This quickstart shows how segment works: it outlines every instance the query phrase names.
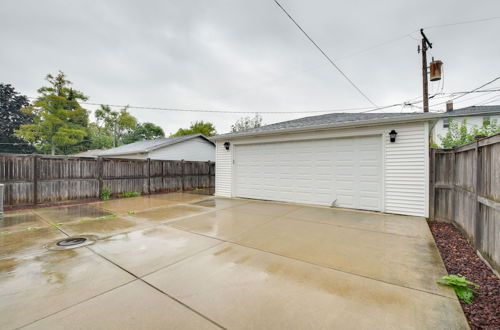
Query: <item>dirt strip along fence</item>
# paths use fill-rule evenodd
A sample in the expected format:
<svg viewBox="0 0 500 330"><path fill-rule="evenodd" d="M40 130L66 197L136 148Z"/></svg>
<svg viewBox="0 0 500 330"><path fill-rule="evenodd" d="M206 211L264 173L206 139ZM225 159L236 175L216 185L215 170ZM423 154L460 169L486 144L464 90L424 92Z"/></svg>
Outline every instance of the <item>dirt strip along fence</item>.
<svg viewBox="0 0 500 330"><path fill-rule="evenodd" d="M430 154L431 170L430 181L430 219L452 222L463 232L474 246L481 254L496 270L500 272L500 134L479 140L474 143L450 150L443 150L431 149Z"/></svg>
<svg viewBox="0 0 500 330"><path fill-rule="evenodd" d="M99 198L104 187L109 187L113 195L129 192L139 192L143 194L215 188L215 162L207 162L162 160L147 160L112 158L98 158L13 154L0 154L0 183L5 184L4 199L4 206L22 206Z"/></svg>

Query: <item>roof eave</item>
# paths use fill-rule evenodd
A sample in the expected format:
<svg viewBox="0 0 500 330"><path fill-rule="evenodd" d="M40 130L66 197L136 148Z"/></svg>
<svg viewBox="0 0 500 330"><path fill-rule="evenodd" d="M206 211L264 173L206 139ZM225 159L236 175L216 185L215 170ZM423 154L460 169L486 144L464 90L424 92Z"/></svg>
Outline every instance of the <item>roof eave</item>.
<svg viewBox="0 0 500 330"><path fill-rule="evenodd" d="M399 117L389 118L382 118L367 120L320 125L294 128L288 128L275 130L255 132L230 133L209 138L214 141L226 139L244 138L258 136L293 133L305 132L332 129L338 129L352 127L362 127L370 125L377 125L390 124L425 121L430 121L441 117L441 114L433 113L405 117L403 118Z"/></svg>

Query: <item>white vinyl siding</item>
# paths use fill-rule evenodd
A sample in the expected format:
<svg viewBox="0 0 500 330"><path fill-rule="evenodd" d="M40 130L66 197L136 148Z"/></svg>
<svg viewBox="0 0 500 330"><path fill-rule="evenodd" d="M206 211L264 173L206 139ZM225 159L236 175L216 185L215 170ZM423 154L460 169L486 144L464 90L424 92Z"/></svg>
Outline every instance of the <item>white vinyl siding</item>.
<svg viewBox="0 0 500 330"><path fill-rule="evenodd" d="M232 197L232 154L233 146L231 146L229 150L226 150L224 146L224 140L216 141L216 155L215 174L216 172L215 194L216 196L227 197Z"/></svg>
<svg viewBox="0 0 500 330"><path fill-rule="evenodd" d="M263 136L251 138L230 139L231 145L229 152L224 149L223 144L226 140L218 140L216 152L216 196L237 197L235 189L237 178L232 176L238 174L233 170L238 167L233 164L234 151L238 152L238 146L275 142L307 141L327 139L372 136L379 136L383 142L380 149L382 166L381 199L382 206L381 211L391 213L421 216L428 217L428 123L418 122L420 123L397 124L345 129L336 129L322 130L315 132ZM308 203L330 206L331 200L323 199L318 199ZM394 128L398 133L395 143L391 143L388 134ZM294 155L293 143L291 145L290 155ZM271 166L280 167L279 161Z"/></svg>

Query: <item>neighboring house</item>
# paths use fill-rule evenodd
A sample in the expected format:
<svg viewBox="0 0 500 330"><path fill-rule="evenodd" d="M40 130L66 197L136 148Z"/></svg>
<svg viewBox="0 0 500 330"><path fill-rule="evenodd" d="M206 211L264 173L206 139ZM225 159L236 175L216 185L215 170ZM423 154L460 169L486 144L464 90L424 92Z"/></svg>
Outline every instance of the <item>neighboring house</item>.
<svg viewBox="0 0 500 330"><path fill-rule="evenodd" d="M500 124L500 105L494 105L490 106L474 106L453 110L453 106L449 107L447 112L443 114L443 117L436 122L432 129L432 141L441 147L441 137L444 137L448 131L448 128L451 121L456 121L460 124L465 119L469 129L475 126L481 127L485 121L489 121L496 120Z"/></svg>
<svg viewBox="0 0 500 330"><path fill-rule="evenodd" d="M437 113L337 113L303 118L269 125L245 131L220 135L212 138L216 143L216 196L237 197L332 206L418 216L428 217L429 191L429 131L432 124L444 114ZM393 129L397 133L395 141L391 142L390 133Z"/></svg>
<svg viewBox="0 0 500 330"><path fill-rule="evenodd" d="M202 134L193 134L184 136L151 140L140 141L103 151L97 154L98 156L107 157L141 159L148 159L146 158L165 160L207 161L215 161L215 144Z"/></svg>
<svg viewBox="0 0 500 330"><path fill-rule="evenodd" d="M89 150L82 152L74 154L70 155L72 156L79 157L97 157L97 155L98 153L104 151L101 149L92 149L94 150Z"/></svg>

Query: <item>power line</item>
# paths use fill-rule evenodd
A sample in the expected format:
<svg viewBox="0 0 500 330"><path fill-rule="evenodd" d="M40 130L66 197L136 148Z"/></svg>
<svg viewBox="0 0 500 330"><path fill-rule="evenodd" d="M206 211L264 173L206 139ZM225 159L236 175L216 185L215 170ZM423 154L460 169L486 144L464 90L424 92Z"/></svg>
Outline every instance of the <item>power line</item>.
<svg viewBox="0 0 500 330"><path fill-rule="evenodd" d="M492 20L496 20L500 19L500 16L494 16L496 17L483 18L474 20L464 21L452 23L443 24L437 25L433 25L425 27L423 28L425 29L429 29L445 27L452 26L460 25L469 24L480 22L490 21Z"/></svg>
<svg viewBox="0 0 500 330"><path fill-rule="evenodd" d="M352 81L334 62L319 46L303 29L292 17L283 7L277 0L273 0L279 7L289 18L299 29L309 40L323 55L342 75L362 96L374 106L377 108L379 107Z"/></svg>
<svg viewBox="0 0 500 330"><path fill-rule="evenodd" d="M468 94L473 93L490 84L500 79L500 75L492 80L472 90L468 92L462 93L461 95L454 97L447 101L431 105L434 106L441 105L446 103L450 101L454 101L455 100L463 97Z"/></svg>

